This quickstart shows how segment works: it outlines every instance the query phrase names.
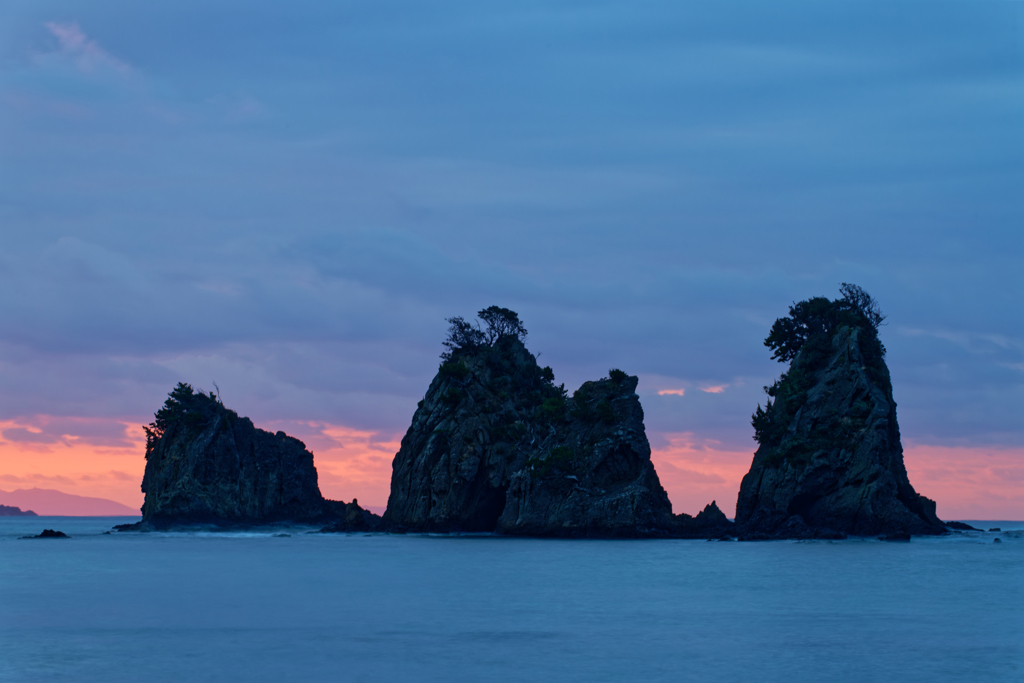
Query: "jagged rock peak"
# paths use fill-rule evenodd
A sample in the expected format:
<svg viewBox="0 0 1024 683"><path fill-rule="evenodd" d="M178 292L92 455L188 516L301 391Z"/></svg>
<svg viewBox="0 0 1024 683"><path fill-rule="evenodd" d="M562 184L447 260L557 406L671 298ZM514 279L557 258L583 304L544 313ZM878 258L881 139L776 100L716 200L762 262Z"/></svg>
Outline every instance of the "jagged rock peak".
<svg viewBox="0 0 1024 683"><path fill-rule="evenodd" d="M884 360L885 350L878 337L878 327L884 318L873 299L857 286L844 284L842 298L831 301L821 296L793 305L788 317L777 320L765 342L779 361L791 361L790 368L767 391L769 398L764 410L759 405L752 419L758 446L749 473L743 478L737 504L736 523L748 538L841 537L846 534L869 536L904 531L915 534L944 533L944 526L935 513L935 503L919 494L912 488L905 469L889 372Z"/></svg>
<svg viewBox="0 0 1024 683"><path fill-rule="evenodd" d="M607 378L586 383L569 398L563 386L556 386L551 368L541 368L523 343L526 333L515 312L492 307L479 313L487 329L472 326L460 318L452 318L442 365L416 411L393 464L391 493L383 522L391 527L420 531L472 531L537 536L629 537L676 534L677 524L653 466L636 389L638 379L613 369Z"/></svg>
<svg viewBox="0 0 1024 683"><path fill-rule="evenodd" d="M256 428L250 420L225 407L214 393L195 392L191 386L179 382L147 429L146 467L141 489L145 494L142 526L146 528L190 523L249 524L290 521L299 522L329 521L345 515L345 504L324 499L320 493L313 456L300 441L280 431L275 434Z"/></svg>

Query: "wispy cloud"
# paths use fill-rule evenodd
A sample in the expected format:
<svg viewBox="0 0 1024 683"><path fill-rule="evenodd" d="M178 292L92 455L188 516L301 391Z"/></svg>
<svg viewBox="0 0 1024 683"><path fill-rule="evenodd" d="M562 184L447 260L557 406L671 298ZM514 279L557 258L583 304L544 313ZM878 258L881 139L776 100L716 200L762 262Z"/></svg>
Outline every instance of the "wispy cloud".
<svg viewBox="0 0 1024 683"><path fill-rule="evenodd" d="M1001 334L967 331L935 330L905 326L898 328L898 332L904 335L912 337L920 336L929 337L953 343L972 353L981 354L988 354L996 350L1017 351L1024 351L1024 341L1005 335Z"/></svg>
<svg viewBox="0 0 1024 683"><path fill-rule="evenodd" d="M75 480L66 476L58 475L31 474L22 476L7 474L1 474L0 481L17 484L45 485L59 484L71 486L75 485Z"/></svg>
<svg viewBox="0 0 1024 683"><path fill-rule="evenodd" d="M60 436L29 428L17 427L2 430L0 433L5 441L16 443L50 444L64 441Z"/></svg>
<svg viewBox="0 0 1024 683"><path fill-rule="evenodd" d="M672 395L681 396L685 396L685 389L681 388L679 389L666 389L660 390L656 393L660 396Z"/></svg>
<svg viewBox="0 0 1024 683"><path fill-rule="evenodd" d="M1021 505L1024 501L1021 484L1024 479L1024 449L997 447L956 447L919 444L909 439L904 442L904 458L910 481L920 493L938 501L938 515L944 519L1019 519Z"/></svg>
<svg viewBox="0 0 1024 683"><path fill-rule="evenodd" d="M714 394L721 394L731 385L725 384L721 385L715 385L699 388L702 392Z"/></svg>
<svg viewBox="0 0 1024 683"><path fill-rule="evenodd" d="M105 473L93 474L86 474L79 477L79 480L83 482L107 482L112 480L119 482L138 482L137 475L115 470L111 470Z"/></svg>
<svg viewBox="0 0 1024 683"><path fill-rule="evenodd" d="M382 507L386 504L390 490L391 463L400 446L401 434L359 429L339 424L305 421L277 421L259 426L266 429L281 429L303 441L313 453L321 491L327 498L346 501L358 497L361 504Z"/></svg>
<svg viewBox="0 0 1024 683"><path fill-rule="evenodd" d="M0 447L5 443L24 445L51 445L60 444L66 447L77 445L88 445L94 447L119 448L132 447L138 442L141 429L136 425L119 420L104 418L81 418L46 415L34 415L11 421L0 421Z"/></svg>
<svg viewBox="0 0 1024 683"><path fill-rule="evenodd" d="M740 481L749 467L752 450L729 450L716 440L703 437L692 432L651 433L652 457L660 480L670 498L675 512L696 513L714 499L728 516L732 514Z"/></svg>
<svg viewBox="0 0 1024 683"><path fill-rule="evenodd" d="M78 70L89 73L104 69L111 69L123 74L131 73L131 67L105 50L94 40L89 38L81 29L77 23L46 22L45 26L58 41L60 48L60 52L72 60Z"/></svg>

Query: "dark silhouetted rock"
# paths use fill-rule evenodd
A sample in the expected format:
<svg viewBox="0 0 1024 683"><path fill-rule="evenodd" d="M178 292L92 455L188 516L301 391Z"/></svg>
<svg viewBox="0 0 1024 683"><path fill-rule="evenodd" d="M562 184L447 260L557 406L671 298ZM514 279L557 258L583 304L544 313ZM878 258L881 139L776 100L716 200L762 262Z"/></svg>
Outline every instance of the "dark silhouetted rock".
<svg viewBox="0 0 1024 683"><path fill-rule="evenodd" d="M5 516L39 516L31 510L22 511L19 507L13 506L9 506L0 504L0 517Z"/></svg>
<svg viewBox="0 0 1024 683"><path fill-rule="evenodd" d="M1001 528L991 528L987 530L990 532L1001 532Z"/></svg>
<svg viewBox="0 0 1024 683"><path fill-rule="evenodd" d="M512 535L574 537L639 537L662 534L673 528L671 505L653 466L643 423L643 412L635 392L637 377L624 376L617 381L607 379L586 383L552 416L543 415L529 423L528 434L533 443L528 445L524 436L518 450L527 457L510 477L504 509L497 521L496 532Z"/></svg>
<svg viewBox="0 0 1024 683"><path fill-rule="evenodd" d="M743 478L738 498L736 520L743 538L808 538L823 534L871 536L906 531L912 534L948 534L935 512L935 503L917 493L907 478L890 379L877 329L843 300L814 299L791 307L792 318L779 320L765 344L776 348L776 355L793 360L787 373L767 391L776 400L753 416L759 445L748 474ZM818 324L823 328L784 354L773 344L787 329L782 323L798 320L803 305L821 312Z"/></svg>
<svg viewBox="0 0 1024 683"><path fill-rule="evenodd" d="M114 527L119 530L143 530L185 525L247 526L274 523L324 523L343 517L348 510L344 503L326 500L321 495L312 455L299 440L279 431L275 434L256 428L251 421L226 408L213 394L194 392L190 386L179 383L148 429L147 462L142 487L145 496L140 523Z"/></svg>
<svg viewBox="0 0 1024 683"><path fill-rule="evenodd" d="M50 538L71 538L63 532L51 529L44 529L40 535L20 537L23 539Z"/></svg>
<svg viewBox="0 0 1024 683"><path fill-rule="evenodd" d="M994 540L993 538L993 543L1002 543L1001 539L999 538L995 538Z"/></svg>
<svg viewBox="0 0 1024 683"><path fill-rule="evenodd" d="M541 369L518 335L499 335L491 341L453 349L430 386L394 459L390 498L383 519L388 530L443 532L480 532L549 537L639 537L683 535L653 466L643 423L643 412L636 394L637 378L615 370L605 379L585 383L571 398L553 384L551 368ZM716 506L689 520L688 532L697 535L702 528L717 536L731 526Z"/></svg>
<svg viewBox="0 0 1024 683"><path fill-rule="evenodd" d="M694 517L684 514L675 515L675 535L683 537L698 538L716 538L730 540L729 534L734 533L734 526L717 505L716 501L713 501Z"/></svg>
<svg viewBox="0 0 1024 683"><path fill-rule="evenodd" d="M979 529L977 529L965 523L954 521L945 522L945 526L950 529L961 531L982 531Z"/></svg>
<svg viewBox="0 0 1024 683"><path fill-rule="evenodd" d="M356 498L350 503L346 505L340 520L320 530L324 533L339 533L352 532L375 531L381 528L381 517L359 506Z"/></svg>

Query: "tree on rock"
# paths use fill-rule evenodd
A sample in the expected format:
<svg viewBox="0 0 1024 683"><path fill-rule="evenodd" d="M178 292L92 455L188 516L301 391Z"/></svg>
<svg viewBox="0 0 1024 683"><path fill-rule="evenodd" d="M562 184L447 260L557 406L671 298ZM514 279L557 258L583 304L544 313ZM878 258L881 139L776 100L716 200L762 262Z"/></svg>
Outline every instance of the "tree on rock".
<svg viewBox="0 0 1024 683"><path fill-rule="evenodd" d="M479 323L471 323L460 317L448 318L449 328L448 336L442 345L447 348L441 355L442 360L449 361L464 352L471 352L485 345L492 346L502 338L513 337L525 342L527 332L517 313L509 309L496 306L491 306L478 312L477 316L485 324L482 330Z"/></svg>
<svg viewBox="0 0 1024 683"><path fill-rule="evenodd" d="M859 286L843 283L840 288L843 297L833 300L823 297L814 297L790 306L788 316L776 320L763 344L773 350L772 358L781 362L788 362L794 359L804 345L811 341L829 337L841 326L862 327L876 339L878 327L885 318L875 300Z"/></svg>
<svg viewBox="0 0 1024 683"><path fill-rule="evenodd" d="M851 308L859 313L876 331L883 322L886 316L882 313L877 302L865 291L857 285L846 283L841 283L840 290L843 295L842 301L846 302Z"/></svg>
<svg viewBox="0 0 1024 683"><path fill-rule="evenodd" d="M903 531L915 534L943 533L943 525L936 515L934 502L918 494L909 482L904 463L891 380L877 330L885 318L874 299L860 287L843 282L840 298L814 297L789 306L789 315L776 320L764 342L778 360L790 366L766 391L769 398L764 408L758 405L752 420L758 447L747 475L743 478L737 502L736 522L749 538L777 538L834 537L844 534L873 535Z"/></svg>
<svg viewBox="0 0 1024 683"><path fill-rule="evenodd" d="M525 341L527 332L517 313L509 309L496 306L491 306L477 313L478 317L486 324L486 333L487 342L492 345L499 339L506 336L515 336L521 341Z"/></svg>
<svg viewBox="0 0 1024 683"><path fill-rule="evenodd" d="M170 393L163 406L155 413L153 422L143 428L147 437L146 456L152 453L157 443L173 423L183 419L193 423L206 422L217 407L224 408L217 397L213 393L207 394L202 391L196 392L190 384L180 382Z"/></svg>

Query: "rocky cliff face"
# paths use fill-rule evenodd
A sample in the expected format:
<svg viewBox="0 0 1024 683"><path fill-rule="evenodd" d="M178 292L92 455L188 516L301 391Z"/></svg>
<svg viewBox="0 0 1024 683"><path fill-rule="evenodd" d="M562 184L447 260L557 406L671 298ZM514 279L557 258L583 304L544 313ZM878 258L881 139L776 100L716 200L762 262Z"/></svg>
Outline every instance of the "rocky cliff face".
<svg viewBox="0 0 1024 683"><path fill-rule="evenodd" d="M695 536L723 521L708 515L699 522L687 516L673 517L669 501L651 462L639 400L635 392L638 379L614 370L607 379L586 383L570 398L554 384L550 369L539 369L535 359L518 338L509 336L455 356L443 365L416 412L394 460L391 493L383 522L393 530L489 532L517 535L578 537L635 537L678 534L683 522Z"/></svg>
<svg viewBox="0 0 1024 683"><path fill-rule="evenodd" d="M544 536L645 536L665 531L672 527L671 505L652 464L643 422L643 412L636 394L637 377L619 376L585 384L572 397L542 416L541 424L532 425L528 432L532 445L520 449L527 457L509 479L504 509L497 522L496 531L506 534Z"/></svg>
<svg viewBox="0 0 1024 683"><path fill-rule="evenodd" d="M285 521L304 522L324 521L345 516L345 504L325 500L320 493L312 455L300 441L281 432L275 434L256 428L251 421L226 408L214 396L194 391L187 385L179 384L148 430L147 462L142 487L146 497L142 508L143 525L156 526L185 523L254 524Z"/></svg>
<svg viewBox="0 0 1024 683"><path fill-rule="evenodd" d="M936 516L934 502L918 494L910 484L904 464L889 373L882 357L884 350L869 326L842 325L829 334L821 334L796 352L789 370L771 390L777 400L755 418L760 444L749 472L743 479L738 499L736 523L747 537L756 538L892 534L901 530L915 534L943 533L944 527Z"/></svg>
<svg viewBox="0 0 1024 683"><path fill-rule="evenodd" d="M384 522L416 530L446 532L451 531L492 532L506 505L506 493L512 474L523 467L529 452L523 446L537 441L535 413L546 400L557 401L560 392L545 380L533 357L516 338L505 338L495 347L486 346L473 353L466 353L442 365L419 406L394 460L390 494Z"/></svg>

